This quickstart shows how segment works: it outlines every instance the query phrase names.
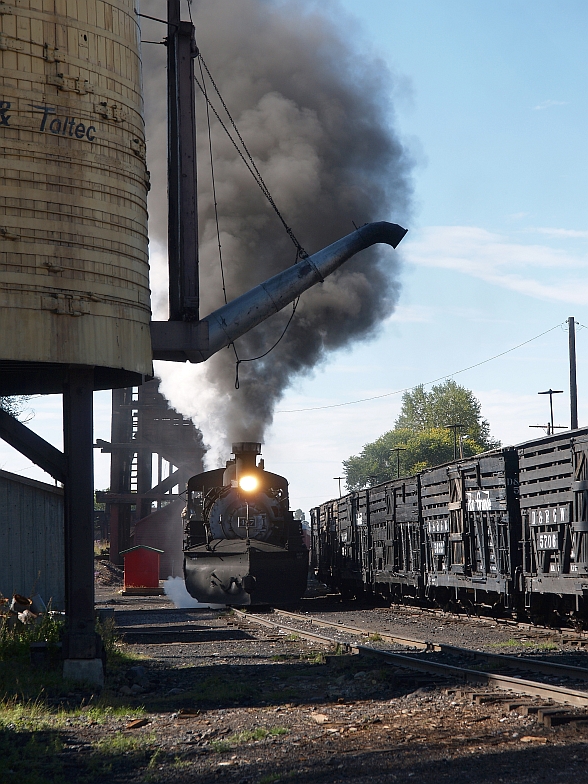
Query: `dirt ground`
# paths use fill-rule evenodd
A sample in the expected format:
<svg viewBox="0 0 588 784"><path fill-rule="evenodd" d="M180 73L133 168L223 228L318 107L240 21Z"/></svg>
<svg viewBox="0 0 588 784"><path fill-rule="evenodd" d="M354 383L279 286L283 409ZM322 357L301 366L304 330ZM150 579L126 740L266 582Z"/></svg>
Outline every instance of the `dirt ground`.
<svg viewBox="0 0 588 784"><path fill-rule="evenodd" d="M136 660L109 674L103 698L118 708L96 720L91 707L57 731L63 745L58 757L62 773L71 781L103 781L106 770L111 782L232 782L243 784L269 784L273 782L341 782L352 784L419 781L474 783L588 782L588 727L581 722L548 729L508 708L505 703L477 705L455 690L457 684L435 681L355 655L325 656L325 650L297 639L237 623L231 615L209 610L174 610L165 598L139 599L109 596L103 587L100 598L103 607L114 607L118 626L129 641L123 646ZM85 699L82 693L73 693L68 700Z"/></svg>

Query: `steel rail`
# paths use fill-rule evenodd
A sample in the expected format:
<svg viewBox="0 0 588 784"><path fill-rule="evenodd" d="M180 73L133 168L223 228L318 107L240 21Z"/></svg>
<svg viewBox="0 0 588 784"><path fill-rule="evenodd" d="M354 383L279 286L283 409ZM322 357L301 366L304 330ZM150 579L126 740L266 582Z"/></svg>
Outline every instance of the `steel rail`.
<svg viewBox="0 0 588 784"><path fill-rule="evenodd" d="M271 628L276 628L288 632L301 638L327 645L332 646L339 644L337 641L319 634L306 631L302 631L296 628L260 617L248 614L233 607L232 611L237 617L250 622L254 622L259 625ZM351 646L347 643L339 643L347 649L357 646Z"/></svg>
<svg viewBox="0 0 588 784"><path fill-rule="evenodd" d="M274 609L273 612L299 621L305 621L320 627L331 628L357 635L366 636L377 634L384 640L397 644L404 645L426 651L441 651L440 645L436 643L432 643L418 639L394 635L387 632L383 632L344 625L342 624L278 609Z"/></svg>
<svg viewBox="0 0 588 784"><path fill-rule="evenodd" d="M429 652L440 652L472 659L488 661L514 669L539 673L550 676L562 677L588 681L588 668L567 665L522 657L518 657L481 651L440 643L402 637L388 633L350 626L280 610L274 610L275 613L300 621L310 622L318 626L336 629L357 635L366 636L376 634L384 640Z"/></svg>
<svg viewBox="0 0 588 784"><path fill-rule="evenodd" d="M588 693L567 688L494 673L472 670L466 668L435 662L426 662L413 657L370 648L366 646L357 646L363 655L371 655L375 654L380 658L386 658L398 666L427 673L454 677L466 683L476 683L494 687L504 691L535 697L559 703L569 704L578 707L588 707Z"/></svg>
<svg viewBox="0 0 588 784"><path fill-rule="evenodd" d="M578 707L588 707L588 693L564 687L547 684L495 673L473 670L463 667L438 662L428 661L412 656L387 651L362 645L353 645L311 632L303 631L280 622L234 610L236 616L248 622L288 632L301 638L319 642L333 647L340 645L352 652L356 652L362 655L384 660L398 667L453 679L459 682L490 686L503 691L539 698L562 704L569 704ZM296 617L294 613L288 615ZM341 628L337 623L336 628Z"/></svg>
<svg viewBox="0 0 588 784"><path fill-rule="evenodd" d="M509 618L492 618L484 616L472 616L429 607L419 607L411 605L392 603L391 607L407 612L418 613L428 616L434 616L444 619L449 619L464 623L472 620L487 625L491 625L541 633L549 637L560 637L562 643L588 640L588 632L564 627L559 628L519 621Z"/></svg>

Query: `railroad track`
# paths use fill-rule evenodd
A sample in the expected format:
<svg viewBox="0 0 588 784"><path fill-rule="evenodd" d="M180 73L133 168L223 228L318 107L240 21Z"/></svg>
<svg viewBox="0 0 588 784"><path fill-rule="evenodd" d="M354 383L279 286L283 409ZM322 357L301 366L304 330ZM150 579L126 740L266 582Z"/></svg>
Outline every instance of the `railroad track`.
<svg viewBox="0 0 588 784"><path fill-rule="evenodd" d="M581 630L566 627L562 628L534 623L519 621L509 617L501 618L462 614L436 608L424 607L402 604L391 604L390 608L406 613L412 614L417 613L427 616L437 617L441 620L449 620L465 623L473 622L488 625L506 627L527 632L542 633L563 645L582 647L588 647L588 632Z"/></svg>
<svg viewBox="0 0 588 784"><path fill-rule="evenodd" d="M371 636L375 634L384 641L427 652L438 652L447 654L451 656L459 656L476 661L485 661L491 663L496 668L505 668L546 675L553 677L584 681L588 681L588 668L565 665L524 657L486 652L435 642L430 642L423 640L382 632L366 629L293 613L282 610L274 610L274 613L288 617L299 622L309 623L321 627L334 629L358 636Z"/></svg>
<svg viewBox="0 0 588 784"><path fill-rule="evenodd" d="M371 630L323 620L281 610L274 610L273 614L284 621L234 610L235 614L240 621L272 628L291 635L334 648L342 648L348 652L378 658L399 668L421 672L450 679L455 682L489 687L515 695L542 699L546 704L536 707L544 713L541 717L549 726L558 717L563 721L566 712L554 705L565 705L588 709L588 691L553 684L501 672L505 669L538 674L549 677L565 678L574 681L588 681L588 669L525 658L483 652L380 632L376 634ZM299 627L310 625L353 636L377 636L380 640L406 647L408 651L400 653L341 639ZM483 662L490 666L483 670L465 666L464 661ZM454 659L454 663L432 659L434 654L440 654ZM579 717L574 714L573 719L588 719L588 712ZM298 625L289 625L286 620Z"/></svg>

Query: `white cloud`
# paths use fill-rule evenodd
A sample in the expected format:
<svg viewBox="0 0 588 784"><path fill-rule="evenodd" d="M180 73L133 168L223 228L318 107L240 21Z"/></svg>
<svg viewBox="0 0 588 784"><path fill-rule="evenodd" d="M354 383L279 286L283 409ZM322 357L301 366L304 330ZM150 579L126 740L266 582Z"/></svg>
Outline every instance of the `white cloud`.
<svg viewBox="0 0 588 784"><path fill-rule="evenodd" d="M337 495L338 485L334 477L342 475L342 461L360 452L363 446L393 427L401 405L401 395L394 397L362 404L324 410L277 414L269 432L264 452L267 468L287 477L291 482L290 495L293 508L299 507L305 510ZM301 395L289 394L284 402L284 409L294 409L310 406L322 406L340 402L340 398L315 397L311 398ZM377 394L382 390L367 390Z"/></svg>
<svg viewBox="0 0 588 784"><path fill-rule="evenodd" d="M407 240L403 250L405 258L408 262L421 266L450 269L538 299L588 305L588 283L586 273L588 266L588 254L572 253L562 249L536 243L526 244L481 228L462 226L437 226L424 228L415 240Z"/></svg>
<svg viewBox="0 0 588 784"><path fill-rule="evenodd" d="M521 220L528 217L529 213L524 211L520 211L522 212L513 213L507 216L509 220L516 221Z"/></svg>
<svg viewBox="0 0 588 784"><path fill-rule="evenodd" d="M388 317L387 322L414 323L428 323L434 321L434 309L426 306L409 306L397 305L392 315Z"/></svg>
<svg viewBox="0 0 588 784"><path fill-rule="evenodd" d="M544 436L546 431L530 426L548 423L549 409L548 400L536 394L516 394L499 389L473 391L482 404L482 414L490 423L492 435L500 440L504 446L513 445ZM554 399L554 408L556 420L555 424L565 425L567 421L567 395L561 395L558 400Z"/></svg>
<svg viewBox="0 0 588 784"><path fill-rule="evenodd" d="M565 101L559 101L548 99L533 107L533 111L544 110L550 108L554 106L563 106L569 103Z"/></svg>
<svg viewBox="0 0 588 784"><path fill-rule="evenodd" d="M537 228L527 229L531 232L548 236L560 238L573 238L588 239L588 231L582 230L576 230L556 228L548 228Z"/></svg>

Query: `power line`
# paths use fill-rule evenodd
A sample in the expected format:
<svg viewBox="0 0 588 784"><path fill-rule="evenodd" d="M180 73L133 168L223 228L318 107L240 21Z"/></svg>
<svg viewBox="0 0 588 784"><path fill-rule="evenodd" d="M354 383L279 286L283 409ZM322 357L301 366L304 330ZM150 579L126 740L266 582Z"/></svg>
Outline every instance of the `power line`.
<svg viewBox="0 0 588 784"><path fill-rule="evenodd" d="M216 93L241 145L242 149L237 144L219 113L211 101L203 84L194 76L194 80L203 95L205 101L210 108L241 159L280 220L287 234L297 249L297 258L307 258L308 254L296 237L293 231L285 220L277 206L251 154L248 149L210 72L204 60L200 51L198 51L198 57Z"/></svg>
<svg viewBox="0 0 588 784"><path fill-rule="evenodd" d="M547 330L505 351L467 367L441 377L409 387L375 396L351 401L323 406L286 410L279 410L274 413L293 413L328 409L381 399L387 397L396 395L411 391L420 386L427 386L447 379L490 362L522 347L532 342L557 329L567 322L562 322Z"/></svg>
<svg viewBox="0 0 588 784"><path fill-rule="evenodd" d="M202 85L195 76L194 81L202 93L205 100L208 131L208 136L214 207L220 266L224 299L226 305L227 299L221 244L215 182L211 130L210 115L209 108L213 112L237 152L281 222L286 232L296 247L295 265L301 259L308 258L308 254L295 236L293 231L283 218L257 166L246 145L214 80L202 56L201 51L197 50ZM262 359L274 350L284 337L295 315L300 296L293 303L292 312L282 332L273 345L258 356L243 359L239 357L235 344L231 343L235 358L235 390L240 388L239 370L242 363L256 361ZM210 99L206 88L205 71L216 93L241 145L242 151L238 146ZM193 0L187 0L192 20L190 4Z"/></svg>

